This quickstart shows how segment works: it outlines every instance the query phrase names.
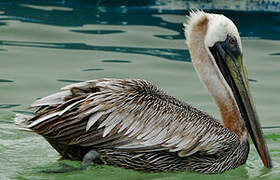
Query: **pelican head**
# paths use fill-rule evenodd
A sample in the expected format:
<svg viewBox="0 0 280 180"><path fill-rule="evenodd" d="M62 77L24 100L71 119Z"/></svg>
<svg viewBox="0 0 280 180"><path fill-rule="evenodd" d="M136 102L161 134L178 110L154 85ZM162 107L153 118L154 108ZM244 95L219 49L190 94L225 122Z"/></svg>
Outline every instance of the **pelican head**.
<svg viewBox="0 0 280 180"><path fill-rule="evenodd" d="M209 14L201 11L191 12L185 24L185 33L193 65L200 79L209 91L211 94L220 111L222 124L230 130L237 134L240 141L247 140L248 136L247 132L249 133L254 144L265 166L269 168L273 166L270 157L263 135L254 103L250 91L247 72L243 60L243 55L241 41L237 28L231 20L222 15L214 14Z"/></svg>

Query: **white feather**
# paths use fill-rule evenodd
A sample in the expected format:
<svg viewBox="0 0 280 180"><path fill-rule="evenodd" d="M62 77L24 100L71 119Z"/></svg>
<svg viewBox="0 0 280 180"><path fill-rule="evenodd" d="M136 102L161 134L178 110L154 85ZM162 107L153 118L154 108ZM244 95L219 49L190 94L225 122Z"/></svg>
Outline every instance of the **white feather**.
<svg viewBox="0 0 280 180"><path fill-rule="evenodd" d="M76 102L68 106L62 111L60 112L59 116L61 116L62 115L73 107L83 101L85 100L83 99L81 100Z"/></svg>
<svg viewBox="0 0 280 180"><path fill-rule="evenodd" d="M33 117L32 115L16 114L16 116L14 120L14 123L20 127L17 129L28 131L33 131L25 126L29 125L28 124L28 121Z"/></svg>
<svg viewBox="0 0 280 180"><path fill-rule="evenodd" d="M36 125L46 120L54 117L58 115L59 115L60 111L59 112L53 113L42 117L36 120L30 124L25 127L30 128L31 128Z"/></svg>
<svg viewBox="0 0 280 180"><path fill-rule="evenodd" d="M14 121L14 122L16 125L25 126L27 125L29 119L30 119L34 116L30 115L26 115L17 113L15 118Z"/></svg>
<svg viewBox="0 0 280 180"><path fill-rule="evenodd" d="M107 136L110 132L116 125L117 124L113 124L105 128L103 135L103 137Z"/></svg>
<svg viewBox="0 0 280 180"><path fill-rule="evenodd" d="M105 113L103 112L98 112L94 114L89 118L86 128L86 132L87 131L93 126L91 125L94 125L97 120Z"/></svg>
<svg viewBox="0 0 280 180"><path fill-rule="evenodd" d="M69 91L63 91L61 92L60 92L53 94L50 95L40 99L31 104L31 107L42 106L47 105L51 105L62 104L64 102L64 98L67 96L71 95L71 92Z"/></svg>

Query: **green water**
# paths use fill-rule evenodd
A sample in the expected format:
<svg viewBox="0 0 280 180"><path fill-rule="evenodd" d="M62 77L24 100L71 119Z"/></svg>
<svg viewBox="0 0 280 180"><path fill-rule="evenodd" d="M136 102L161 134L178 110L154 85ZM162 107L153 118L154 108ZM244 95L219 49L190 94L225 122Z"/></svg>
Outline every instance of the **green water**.
<svg viewBox="0 0 280 180"><path fill-rule="evenodd" d="M23 1L0 1L0 179L93 179L97 180L140 179L166 180L191 179L280 179L280 94L280 85L279 81L280 73L280 31L279 24L280 14L276 13L224 11L220 11L234 20L240 30L242 36L245 59L249 74L253 94L271 155L274 166L271 170L265 169L256 151L252 145L248 160L246 164L235 169L218 175L203 175L189 172L173 173L146 173L107 166L91 166L86 170L60 174L43 174L42 170L60 168L59 156L43 138L33 133L18 130L13 123L13 117L16 112L31 113L27 106L38 98L55 92L61 87L71 83L107 77L116 78L140 78L149 80L167 92L217 117L219 114L207 91L201 85L191 64L184 40L182 28L184 17L188 12L184 10L168 10L162 11L153 7L145 8L139 5L131 6L98 7L94 4L88 4L62 3L65 1L55 1L48 3L39 4L34 1L27 2ZM70 165L80 167L80 162L62 161Z"/></svg>

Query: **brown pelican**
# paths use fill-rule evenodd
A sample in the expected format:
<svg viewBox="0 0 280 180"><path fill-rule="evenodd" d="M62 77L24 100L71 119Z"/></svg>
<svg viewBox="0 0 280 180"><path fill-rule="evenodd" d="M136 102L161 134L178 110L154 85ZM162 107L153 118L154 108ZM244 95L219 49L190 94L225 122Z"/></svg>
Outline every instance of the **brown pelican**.
<svg viewBox="0 0 280 180"><path fill-rule="evenodd" d="M147 81L136 79L108 79L94 80L73 84L63 87L62 91L35 101L31 106L36 108L35 116L31 118L20 116L16 119L16 123L22 127L33 131L44 137L64 158L82 161L85 166L92 162L98 161L115 166L146 171L182 171L187 170L205 173L218 173L234 168L245 163L247 159L249 150L248 136L250 135L257 150L264 164L268 168L272 167L270 156L265 142L249 87L247 72L244 64L240 37L237 29L231 20L222 15L212 14L197 11L191 13L185 24L185 33L193 64L200 79L211 94L221 114L221 122L206 113L168 95Z"/></svg>

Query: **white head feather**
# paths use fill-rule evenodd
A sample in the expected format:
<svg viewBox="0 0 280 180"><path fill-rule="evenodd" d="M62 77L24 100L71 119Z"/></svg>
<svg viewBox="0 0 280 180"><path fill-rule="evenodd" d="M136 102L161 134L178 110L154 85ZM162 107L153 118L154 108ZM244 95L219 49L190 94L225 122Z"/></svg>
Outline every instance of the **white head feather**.
<svg viewBox="0 0 280 180"><path fill-rule="evenodd" d="M237 29L233 22L228 18L223 15L213 14L207 14L209 21L208 26L208 30L205 39L205 43L206 47L211 47L217 42L226 40L227 36L228 35L232 35L230 36L236 37L237 41L241 51L242 52L241 42L239 34Z"/></svg>
<svg viewBox="0 0 280 180"><path fill-rule="evenodd" d="M190 30L205 16L208 20L208 28L205 37L204 41L205 47L211 47L217 42L226 40L228 34L229 35L234 36L236 39L240 48L240 49L242 53L242 49L241 40L237 29L233 22L228 18L223 15L219 14L212 14L206 13L202 11L192 11L188 17L187 15L187 22L184 24L185 28L185 35L187 39L188 40L190 36Z"/></svg>

